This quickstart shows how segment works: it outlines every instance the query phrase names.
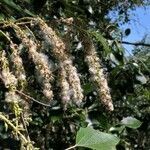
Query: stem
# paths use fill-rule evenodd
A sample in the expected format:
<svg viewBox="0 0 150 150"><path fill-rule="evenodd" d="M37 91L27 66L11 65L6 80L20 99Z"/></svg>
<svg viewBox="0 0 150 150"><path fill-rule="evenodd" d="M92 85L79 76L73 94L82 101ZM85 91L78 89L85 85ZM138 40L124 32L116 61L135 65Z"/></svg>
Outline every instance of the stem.
<svg viewBox="0 0 150 150"><path fill-rule="evenodd" d="M33 17L25 17L21 18L15 21L15 23L17 23L25 20L29 20L29 21L33 20Z"/></svg>
<svg viewBox="0 0 150 150"><path fill-rule="evenodd" d="M77 145L73 145L75 146L72 146L64 150L69 150L74 148L78 146Z"/></svg>
<svg viewBox="0 0 150 150"><path fill-rule="evenodd" d="M124 41L119 41L119 43L131 45L138 46L145 46L150 47L150 44L145 43L141 42L133 42L135 43Z"/></svg>
<svg viewBox="0 0 150 150"><path fill-rule="evenodd" d="M31 97L28 95L18 90L15 90L16 92L25 97L39 104L47 107L51 107L51 105L47 104L44 103L37 100L32 97Z"/></svg>
<svg viewBox="0 0 150 150"><path fill-rule="evenodd" d="M4 115L3 116L1 112L0 114L0 119L7 123L13 130L17 132L24 141L25 143L29 143L28 142L24 135L22 134L21 133L10 121L11 120L8 120Z"/></svg>
<svg viewBox="0 0 150 150"><path fill-rule="evenodd" d="M31 21L27 21L25 22L15 23L18 25L24 25L31 24Z"/></svg>
<svg viewBox="0 0 150 150"><path fill-rule="evenodd" d="M15 90L17 93L35 102L39 104L47 107L51 107L51 105L50 104L46 104L37 100L30 96L18 90ZM4 80L0 72L0 78L4 83Z"/></svg>
<svg viewBox="0 0 150 150"><path fill-rule="evenodd" d="M133 55L126 49L126 50L130 56L137 60L138 61L142 63L142 64L148 72L150 71L148 67L142 60L137 57Z"/></svg>
<svg viewBox="0 0 150 150"><path fill-rule="evenodd" d="M9 36L7 36L4 32L0 30L0 33L4 34L2 35L5 36L7 40L11 43L11 38L10 40Z"/></svg>

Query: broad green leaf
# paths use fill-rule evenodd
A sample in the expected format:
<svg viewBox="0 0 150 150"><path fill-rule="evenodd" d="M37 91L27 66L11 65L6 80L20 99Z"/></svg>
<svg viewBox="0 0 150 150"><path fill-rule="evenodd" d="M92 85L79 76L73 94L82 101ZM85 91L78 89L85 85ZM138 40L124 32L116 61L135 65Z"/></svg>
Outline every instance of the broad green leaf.
<svg viewBox="0 0 150 150"><path fill-rule="evenodd" d="M61 116L51 116L51 120L53 123L58 122L59 122L59 121L61 118Z"/></svg>
<svg viewBox="0 0 150 150"><path fill-rule="evenodd" d="M131 117L127 117L125 118L121 121L121 124L126 126L127 127L135 129L139 128L141 125L143 123L135 118Z"/></svg>
<svg viewBox="0 0 150 150"><path fill-rule="evenodd" d="M119 141L119 139L113 135L111 134L106 133L95 130L92 128L90 127L86 127L88 128L80 128L80 129L77 134L76 141L76 146L83 147L92 148L90 149L99 150L114 150L117 148L115 148L117 144Z"/></svg>

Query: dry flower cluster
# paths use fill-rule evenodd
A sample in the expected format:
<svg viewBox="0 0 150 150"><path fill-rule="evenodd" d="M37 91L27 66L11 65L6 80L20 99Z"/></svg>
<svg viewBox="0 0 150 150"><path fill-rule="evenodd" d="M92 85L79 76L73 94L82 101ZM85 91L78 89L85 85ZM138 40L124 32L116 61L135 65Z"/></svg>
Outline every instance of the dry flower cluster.
<svg viewBox="0 0 150 150"><path fill-rule="evenodd" d="M38 76L38 80L42 86L43 89L42 90L43 94L50 100L54 99L53 98L53 93L51 89L51 85L50 82L51 82L53 78L52 76L51 67L49 62L47 56L41 53L38 53L37 51L38 47L36 43L36 42L32 41L34 40L29 38L28 37L25 32L22 31L18 26L14 25L13 26L15 29L17 35L21 40L24 46L27 48L29 56L30 56L35 65L35 68Z"/></svg>
<svg viewBox="0 0 150 150"><path fill-rule="evenodd" d="M14 43L9 44L11 45L10 47L14 50L11 56L11 61L13 61L13 68L15 65L16 69L14 71L14 75L10 70L10 64L6 56L6 52L4 50L0 51L0 63L1 79L2 79L4 83L6 88L8 88L8 92L5 93L5 101L9 104L11 104L10 107L12 111L15 115L16 116L15 123L16 127L7 119L3 116L1 114L1 119L4 118L2 119L13 128L14 128L15 132L17 132L20 134L21 138L21 143L23 147L29 142L30 144L30 140L28 141L25 139L29 137L25 137L23 134L22 135L18 129L19 127L24 129L24 133L27 132L26 127L27 124L29 120L30 112L30 106L28 102L23 100L16 92L17 87L19 82L25 81L25 77L21 77L21 71L22 71L23 75L25 76L24 71L24 70L21 65L22 63L21 59L16 50L13 44ZM23 118L23 122L19 119L22 118ZM16 59L13 58L15 55ZM17 69L22 69L20 71Z"/></svg>
<svg viewBox="0 0 150 150"><path fill-rule="evenodd" d="M48 44L52 46L52 50L53 54L58 61L61 69L63 72L63 77L65 74L66 78L62 77L62 81L60 81L62 87L68 86L62 90L61 94L63 97L63 102L65 101L69 101L70 97L73 99L73 100L77 105L81 103L83 98L82 90L78 73L77 74L77 70L73 65L73 63L71 57L69 53L69 49L68 51L65 44L59 37L52 28L47 25L44 21L40 19L40 20L37 21L37 23L40 29L43 36ZM69 91L68 93L68 88L70 89Z"/></svg>
<svg viewBox="0 0 150 150"><path fill-rule="evenodd" d="M86 52L85 57L85 61L88 65L89 67L89 71L91 75L92 81L95 83L98 95L102 103L108 110L113 111L114 109L112 102L112 101L109 88L108 85L106 77L104 73L104 71L100 63L101 63L96 51L94 45L90 39L88 40L84 38L83 39L83 44Z"/></svg>
<svg viewBox="0 0 150 150"><path fill-rule="evenodd" d="M42 39L48 46L53 48L49 52L52 57L54 57L57 62L58 77L57 81L57 85L60 89L59 97L60 97L65 108L67 104L74 103L79 106L81 104L84 97L79 75L77 69L73 63L73 60L70 52L67 46L60 36L49 26L40 18L33 18L30 22L29 27L31 32L28 31L26 24L9 23L5 25L11 28L15 31L15 36L21 41L20 45L12 42L11 35L7 34L10 44L11 55L7 58L5 50L1 50L1 75L5 85L10 91L6 94L6 99L12 98L14 94L16 100L22 98L17 98L18 95L15 94L18 89L24 92L25 88L30 84L24 68L23 58L20 54L23 48L25 48L28 55L28 59L31 60L35 67L34 74L36 80L41 87L41 91L45 97L49 102L53 101L55 95L54 90L53 84L55 73L54 73L50 58L43 52L38 51L41 47L42 43L37 37L37 35L33 36L35 31L34 29L38 27L38 31L40 34ZM100 64L100 60L96 52L94 45L90 39L85 37L82 40L85 52L85 63L88 65L92 80L95 84L96 89L102 103L107 109L111 111L113 110L113 106L107 80L103 72L103 69ZM12 63L11 72L9 68L9 63Z"/></svg>
<svg viewBox="0 0 150 150"><path fill-rule="evenodd" d="M45 106L51 106L51 102L53 102L56 94L59 95L57 98L59 97L64 108L66 111L68 104L74 104L80 106L82 102L84 97L81 82L80 76L78 72L78 67L75 66L73 62L73 57L67 43L49 26L42 19L38 18L30 18L27 24L25 23L15 23L5 22L0 31L7 40L8 46L2 46L0 53L0 79L3 83L7 91L5 94L5 101L9 104L13 105L12 109L17 118L16 126L13 125L6 117L2 116L3 120L7 122L20 136L24 140L23 144L29 145L27 143L32 147L32 144L28 135L23 133L18 130L17 126L22 126L24 131L27 131L26 125L28 125L28 119L30 118L30 114L31 100ZM89 73L91 76L91 82L93 82L99 98L101 102L109 111L113 111L113 106L107 80L103 72L103 69L101 65L100 59L97 54L95 47L88 35L80 33L81 35L80 39L81 39L84 50L84 60L87 65L89 69ZM64 22L70 26L72 25L73 19L71 18L66 23L64 19L62 22ZM43 40L45 45L50 49L45 48L47 50L42 51L43 45ZM49 59L53 57L57 65L53 67L54 63L53 60ZM7 31L10 27L13 32ZM55 90L59 88L60 92ZM36 98L35 100L34 96L36 92ZM17 38L19 42L15 42ZM50 54L46 55L46 51ZM47 103L41 101L41 99L45 101ZM40 100L37 99L40 96ZM35 32L39 32L38 34Z"/></svg>

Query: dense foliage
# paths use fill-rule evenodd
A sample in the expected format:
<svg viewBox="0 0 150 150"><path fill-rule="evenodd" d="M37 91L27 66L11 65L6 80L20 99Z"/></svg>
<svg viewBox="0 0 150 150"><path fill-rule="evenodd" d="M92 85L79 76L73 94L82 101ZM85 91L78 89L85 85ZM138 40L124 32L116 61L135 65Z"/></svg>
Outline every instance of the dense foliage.
<svg viewBox="0 0 150 150"><path fill-rule="evenodd" d="M149 142L150 116L150 60L149 47L136 46L132 56L126 56L125 50L122 46L122 34L128 36L131 32L129 28L123 33L120 29L120 24L130 21L130 11L140 6L147 6L149 2L140 0L107 0L57 0L53 1L49 0L0 0L0 99L1 103L0 108L0 149L8 148L13 150L20 149L41 149L45 150L50 149L69 149L77 147L82 147L106 150L118 148L118 150L131 149L149 149L150 141ZM118 18L113 18L113 13L117 14Z"/></svg>

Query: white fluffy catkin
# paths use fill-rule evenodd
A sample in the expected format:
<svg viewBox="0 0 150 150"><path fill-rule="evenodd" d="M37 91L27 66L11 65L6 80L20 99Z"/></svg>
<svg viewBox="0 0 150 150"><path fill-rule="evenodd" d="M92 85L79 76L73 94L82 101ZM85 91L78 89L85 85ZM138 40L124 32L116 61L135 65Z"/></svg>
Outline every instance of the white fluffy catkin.
<svg viewBox="0 0 150 150"><path fill-rule="evenodd" d="M1 76L6 88L8 88L9 91L5 93L5 101L8 103L19 103L21 100L20 96L15 93L15 92L18 82L17 78L10 72L8 58L7 60L6 53L4 50L0 52L0 64Z"/></svg>
<svg viewBox="0 0 150 150"><path fill-rule="evenodd" d="M15 90L18 83L18 81L15 76L11 73L9 67L9 63L6 56L6 53L3 49L0 53L0 62L1 66L0 64L1 75L6 88L8 88L10 90Z"/></svg>
<svg viewBox="0 0 150 150"><path fill-rule="evenodd" d="M71 96L69 90L70 92L69 82L68 84L66 72L64 68L63 64L60 64L59 73L60 73L59 82L58 83L61 89L61 94L60 94L62 101L62 102L65 106L70 102Z"/></svg>
<svg viewBox="0 0 150 150"><path fill-rule="evenodd" d="M12 42L10 43L10 47L12 51L12 53L10 57L12 63L13 61L13 70L14 74L18 80L19 84L20 82L21 89L23 89L25 84L26 84L27 80L26 82L26 76L25 71L23 65L22 58L20 56L20 50L18 46L19 45L17 45Z"/></svg>
<svg viewBox="0 0 150 150"><path fill-rule="evenodd" d="M83 39L83 44L85 51L85 61L88 65L89 69L89 73L91 74L92 81L94 82L97 87L97 91L99 96L102 103L109 111L113 111L114 109L110 93L110 91L109 89L107 80L104 74L103 68L100 63L100 60L95 49L94 45L90 39L85 37Z"/></svg>
<svg viewBox="0 0 150 150"><path fill-rule="evenodd" d="M51 85L51 81L53 80L52 72L51 69L50 64L47 57L42 53L38 53L37 50L37 44L31 39L26 35L26 33L21 30L21 28L15 25L13 25L14 28L18 37L22 40L22 44L23 43L25 47L27 47L29 55L29 57L31 57L35 65L36 71L37 72L39 76L38 77L39 79L37 80L41 82L39 83L42 84L42 91L46 98L49 98L47 99L52 100L53 98L53 93Z"/></svg>
<svg viewBox="0 0 150 150"><path fill-rule="evenodd" d="M82 90L80 81L79 76L76 69L73 65L72 59L68 53L68 49L67 49L65 44L60 37L56 34L54 30L46 24L43 20L39 19L37 19L36 25L37 23L40 29L40 32L47 43L52 46L52 50L53 54L55 57L59 62L59 63L63 64L64 68L64 70L66 73L68 82L70 87L73 92L72 93L72 98L74 102L78 105L82 102L83 96L83 90Z"/></svg>

